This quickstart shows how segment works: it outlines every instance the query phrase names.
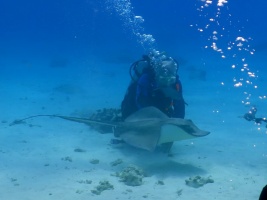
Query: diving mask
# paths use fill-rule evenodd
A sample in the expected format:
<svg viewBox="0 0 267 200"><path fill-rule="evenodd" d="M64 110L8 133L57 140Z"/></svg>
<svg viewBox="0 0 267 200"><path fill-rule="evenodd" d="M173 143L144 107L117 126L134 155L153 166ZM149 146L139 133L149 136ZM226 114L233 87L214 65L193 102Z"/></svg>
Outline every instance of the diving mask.
<svg viewBox="0 0 267 200"><path fill-rule="evenodd" d="M168 60L166 61L162 61L162 65L156 69L156 80L160 86L168 86L175 83L176 81L176 75L178 68L177 63L172 60Z"/></svg>

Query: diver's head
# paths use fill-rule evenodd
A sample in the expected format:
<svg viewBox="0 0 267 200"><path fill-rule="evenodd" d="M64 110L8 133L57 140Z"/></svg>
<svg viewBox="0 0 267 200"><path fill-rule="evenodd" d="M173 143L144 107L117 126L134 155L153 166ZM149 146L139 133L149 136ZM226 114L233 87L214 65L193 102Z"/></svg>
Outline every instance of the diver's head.
<svg viewBox="0 0 267 200"><path fill-rule="evenodd" d="M170 57L162 61L154 68L155 72L155 79L159 85L160 86L169 86L175 83L176 81L177 73L178 69L178 65L176 61L171 58Z"/></svg>

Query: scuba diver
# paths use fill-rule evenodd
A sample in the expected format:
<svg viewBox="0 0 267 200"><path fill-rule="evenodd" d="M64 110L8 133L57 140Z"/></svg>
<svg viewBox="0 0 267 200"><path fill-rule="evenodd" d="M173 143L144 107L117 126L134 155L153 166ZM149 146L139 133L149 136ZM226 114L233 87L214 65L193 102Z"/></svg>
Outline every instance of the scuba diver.
<svg viewBox="0 0 267 200"><path fill-rule="evenodd" d="M263 122L267 123L267 119L265 118L258 118L255 116L257 112L257 109L254 105L248 112L244 114L243 118L247 120L248 121L253 121L258 124L261 124ZM267 125L266 123L266 127L267 129Z"/></svg>
<svg viewBox="0 0 267 200"><path fill-rule="evenodd" d="M142 60L137 61L133 63L130 69L130 75L132 80L128 88L124 98L121 104L122 118L124 119L134 112L144 107L153 106L157 108L170 117L177 118L184 118L185 114L185 102L183 96L182 85L180 81L177 73L179 68L177 61L170 57L168 57L164 54L156 53L158 54L151 54L147 56L145 55Z"/></svg>
<svg viewBox="0 0 267 200"><path fill-rule="evenodd" d="M260 195L259 200L266 200L267 198L267 184L262 190Z"/></svg>
<svg viewBox="0 0 267 200"><path fill-rule="evenodd" d="M185 114L185 106L186 104L183 97L182 85L179 79L178 73L179 66L176 60L172 58L165 55L164 53L155 52L145 56L140 60L135 62L131 65L130 70L131 82L128 88L121 105L122 120L126 119L130 115L140 109L146 107L153 106L159 109L169 117L174 118L184 118ZM166 143L159 149L167 154L171 148L173 143L172 142Z"/></svg>

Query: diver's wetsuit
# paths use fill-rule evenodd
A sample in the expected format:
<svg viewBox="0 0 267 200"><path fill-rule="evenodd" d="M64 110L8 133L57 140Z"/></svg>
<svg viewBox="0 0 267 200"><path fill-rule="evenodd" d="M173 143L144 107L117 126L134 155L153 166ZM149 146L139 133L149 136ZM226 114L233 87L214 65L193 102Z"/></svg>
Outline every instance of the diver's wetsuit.
<svg viewBox="0 0 267 200"><path fill-rule="evenodd" d="M167 96L164 94L158 86L152 75L146 73L142 75L139 79L137 83L136 93L136 97L135 102L136 102L136 106L138 110L145 107L152 106L153 106L159 109L168 116L170 117L177 118L184 118L185 114L185 103L183 98L182 89L182 85L180 81L178 75L176 78L176 82L168 87L172 88L176 93L177 91L176 97L175 99Z"/></svg>

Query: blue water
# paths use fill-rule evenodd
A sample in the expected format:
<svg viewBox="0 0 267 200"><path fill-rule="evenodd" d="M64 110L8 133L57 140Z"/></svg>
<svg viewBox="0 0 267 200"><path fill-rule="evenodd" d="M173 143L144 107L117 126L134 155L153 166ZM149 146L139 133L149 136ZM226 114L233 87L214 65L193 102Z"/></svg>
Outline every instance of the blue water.
<svg viewBox="0 0 267 200"><path fill-rule="evenodd" d="M210 130L213 134L208 141L204 140L196 143L203 154L198 154L196 148L190 148L189 143L182 146L177 145L174 149L180 152L174 164L164 160L165 163L151 169L155 175L175 179L176 176L185 178L203 170L196 170L193 166L199 165L187 158L196 154L202 166L214 166L211 171L220 166L242 171L242 167L249 172L246 178L241 175L244 185L252 185L251 197L257 198L258 193L267 181L267 154L266 150L267 138L265 124L259 126L239 118L254 105L258 107L258 117L267 117L266 94L267 15L266 10L267 3L261 0L230 0L222 6L218 6L215 0L207 7L203 1L185 1L169 0L161 1L149 0L143 1L131 0L81 0L77 1L65 0L53 0L25 1L11 0L0 3L0 89L1 93L0 108L1 131L2 145L0 153L17 150L11 148L14 141L8 132L16 134L26 135L28 128L11 130L6 122L36 114L58 114L87 116L97 109L105 107L119 107L130 79L128 72L130 64L152 50L164 52L177 59L180 64L179 74L184 86L184 97L189 104L185 116L198 123L201 128ZM242 195L249 187L224 185L223 179L216 186L216 174L215 182L210 190L217 191L214 193L198 190L203 199L216 199L216 195L227 191L229 198L244 199ZM24 199L34 199L35 192L28 191ZM0 176L8 179L13 172L5 171ZM181 199L192 199L186 196L191 191L185 189ZM215 152L222 152L229 147L231 150L219 157ZM166 170L170 169L171 173L165 172L161 174L161 165ZM15 186L7 191L15 191L19 186ZM205 163L201 158L211 156ZM188 169L178 162L182 159ZM86 199L83 195L75 199ZM213 42L218 48L212 48ZM134 21L136 18L145 22ZM44 123L49 127L49 120ZM94 146L96 153L99 146ZM174 171L177 166L181 171ZM204 170L209 175L209 168ZM199 75L204 71L206 76ZM241 81L243 86L237 87ZM149 185L148 190L155 186ZM4 164L0 167L6 170ZM38 171L38 166L32 167ZM167 188L164 194L169 194ZM42 199L49 199L48 195ZM157 199L164 199L160 195ZM121 156L130 156L126 153ZM95 196L91 198L102 199ZM139 34L144 35L140 39ZM22 150L18 146L17 151ZM133 162L139 156L134 157ZM221 197L217 199L228 199Z"/></svg>

